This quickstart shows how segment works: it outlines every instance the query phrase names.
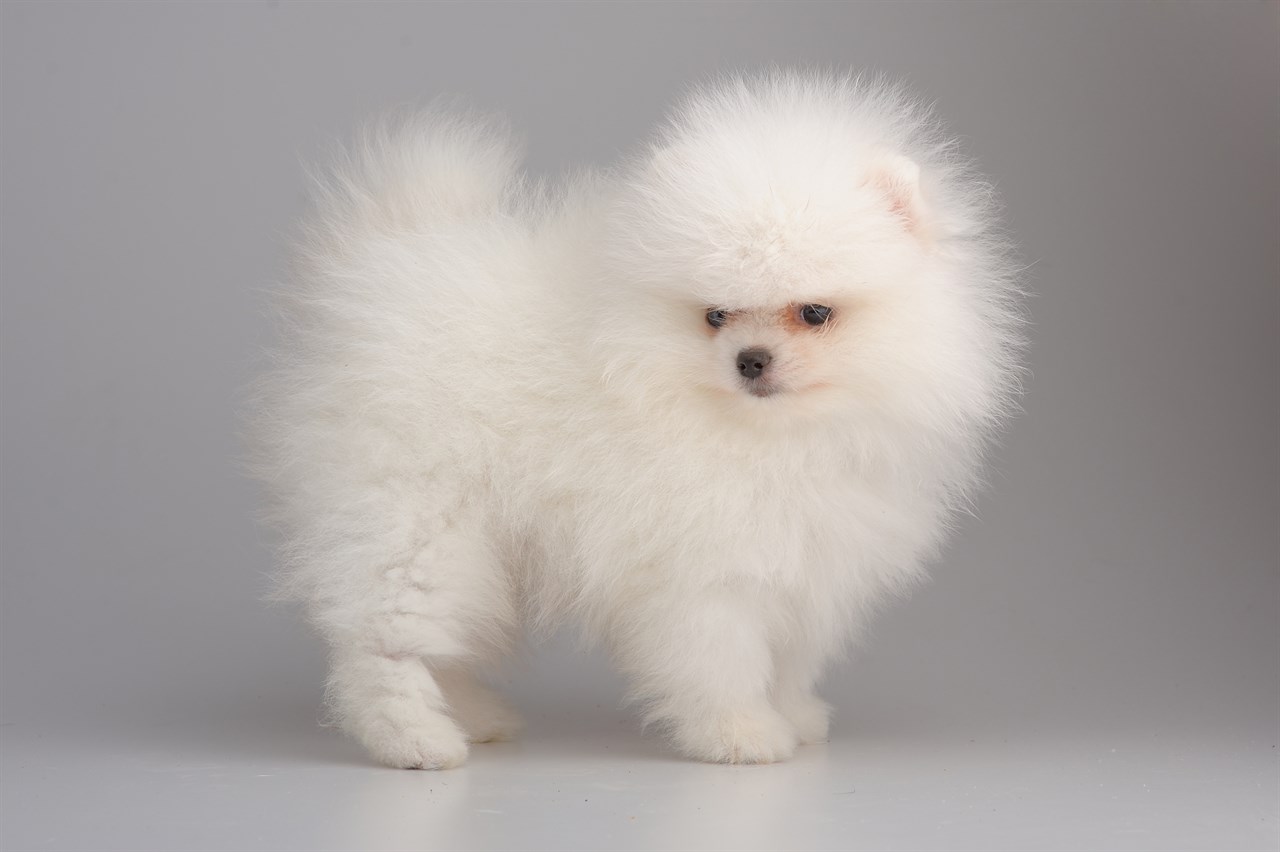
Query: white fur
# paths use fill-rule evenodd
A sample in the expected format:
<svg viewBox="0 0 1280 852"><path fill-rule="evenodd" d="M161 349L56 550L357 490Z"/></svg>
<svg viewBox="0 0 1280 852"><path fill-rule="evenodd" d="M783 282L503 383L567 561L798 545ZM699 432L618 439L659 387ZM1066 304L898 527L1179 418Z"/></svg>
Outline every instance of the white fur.
<svg viewBox="0 0 1280 852"><path fill-rule="evenodd" d="M829 708L813 691L824 667L883 601L912 587L975 483L983 446L1008 409L1016 385L1017 311L1008 248L992 231L991 190L968 170L926 112L890 86L778 72L761 78L727 80L692 93L645 152L614 172L578 177L556 193L529 184L509 133L492 121L438 111L375 125L319 181L291 282L279 298L282 341L254 396L254 467L273 495L271 519L283 535L284 592L303 601L332 649L330 706L338 721L388 765L451 767L464 760L468 742L510 736L517 717L472 677L499 663L526 629L575 620L589 639L605 642L647 713L685 754L708 761L773 762L826 735ZM741 347L770 346L779 392L763 398L745 392L733 362ZM790 306L813 302L834 307L834 321L815 330L778 323ZM707 308L729 309L735 321L715 332L704 321Z"/></svg>

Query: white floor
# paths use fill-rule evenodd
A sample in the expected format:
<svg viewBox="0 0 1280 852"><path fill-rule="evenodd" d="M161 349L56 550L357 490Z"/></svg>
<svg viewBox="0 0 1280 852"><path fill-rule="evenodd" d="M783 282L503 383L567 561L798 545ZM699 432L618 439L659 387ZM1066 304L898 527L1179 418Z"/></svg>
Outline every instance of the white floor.
<svg viewBox="0 0 1280 852"><path fill-rule="evenodd" d="M519 742L476 746L466 768L440 773L377 769L336 733L306 724L307 710L253 722L171 720L146 727L9 724L0 729L1 847L5 850L42 849L548 849L976 849L1274 850L1280 847L1277 744L1269 738L1187 737L1149 733L1083 737L881 735L841 731L830 745L805 747L794 761L769 767L708 766L679 760L652 737L641 737L627 716L604 707L575 716L538 716Z"/></svg>

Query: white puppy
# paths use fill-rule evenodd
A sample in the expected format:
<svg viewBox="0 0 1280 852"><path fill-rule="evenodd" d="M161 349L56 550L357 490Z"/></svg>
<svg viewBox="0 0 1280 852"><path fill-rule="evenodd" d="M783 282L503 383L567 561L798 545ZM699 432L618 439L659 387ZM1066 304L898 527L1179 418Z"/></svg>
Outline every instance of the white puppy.
<svg viewBox="0 0 1280 852"><path fill-rule="evenodd" d="M991 188L975 177L925 111L888 86L813 76L780 74L724 81L691 94L641 156L617 172L580 178L559 193L532 186L522 174L518 150L494 121L437 112L372 127L319 183L291 282L280 297L282 341L255 395L255 469L273 493L271 520L281 531L286 593L302 600L332 649L329 702L337 720L381 761L397 767L448 768L465 760L468 743L509 737L519 720L475 675L501 661L525 629L573 620L609 649L647 713L685 754L708 761L771 762L827 735L829 708L813 691L824 667L882 601L913 586L975 483L985 443L1011 405L1019 347L1016 295L1007 246L993 233Z"/></svg>

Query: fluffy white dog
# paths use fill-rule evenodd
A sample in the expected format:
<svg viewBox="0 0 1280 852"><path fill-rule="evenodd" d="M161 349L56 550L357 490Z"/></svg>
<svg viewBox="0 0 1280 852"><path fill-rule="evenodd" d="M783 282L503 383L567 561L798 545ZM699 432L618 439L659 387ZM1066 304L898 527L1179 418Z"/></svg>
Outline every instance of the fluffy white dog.
<svg viewBox="0 0 1280 852"><path fill-rule="evenodd" d="M782 73L724 81L692 93L640 157L614 172L581 177L553 192L523 177L518 149L498 122L439 111L371 127L319 182L292 280L281 295L282 341L255 395L255 469L273 493L272 521L281 531L286 593L303 600L332 650L329 702L336 719L380 761L396 767L451 768L466 759L468 744L511 736L519 718L475 676L500 661L526 629L573 620L610 650L647 714L686 755L713 762L772 762L827 736L829 707L813 690L825 666L880 603L914 585L977 481L983 447L1011 405L1019 346L1016 293L1007 244L993 230L992 192L960 158L925 110L883 84Z"/></svg>

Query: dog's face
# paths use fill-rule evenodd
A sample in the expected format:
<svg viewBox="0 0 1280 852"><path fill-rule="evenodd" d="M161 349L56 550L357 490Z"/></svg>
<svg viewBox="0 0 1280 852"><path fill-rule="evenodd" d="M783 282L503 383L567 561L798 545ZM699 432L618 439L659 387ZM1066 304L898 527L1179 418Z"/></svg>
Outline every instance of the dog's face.
<svg viewBox="0 0 1280 852"><path fill-rule="evenodd" d="M796 394L828 386L836 379L829 371L839 362L834 339L841 320L840 313L831 304L783 304L776 308L750 308L738 310L720 307L708 308L704 317L716 367L710 368L708 378L711 386L728 394L744 393L757 398L766 398L781 394Z"/></svg>

